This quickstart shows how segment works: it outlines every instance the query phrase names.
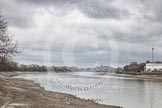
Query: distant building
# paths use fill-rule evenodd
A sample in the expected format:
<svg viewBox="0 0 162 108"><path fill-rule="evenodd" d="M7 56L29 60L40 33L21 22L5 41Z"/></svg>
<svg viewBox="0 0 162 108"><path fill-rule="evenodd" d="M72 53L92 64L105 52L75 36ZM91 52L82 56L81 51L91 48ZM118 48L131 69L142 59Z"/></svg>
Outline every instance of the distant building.
<svg viewBox="0 0 162 108"><path fill-rule="evenodd" d="M116 70L110 66L106 66L102 65L100 66L98 66L94 68L95 71L100 72L114 72Z"/></svg>
<svg viewBox="0 0 162 108"><path fill-rule="evenodd" d="M102 66L98 66L90 68L80 68L80 71L84 71L95 72L115 72L115 68L111 67L112 66L108 66L100 65Z"/></svg>
<svg viewBox="0 0 162 108"><path fill-rule="evenodd" d="M137 65L137 62L131 62L131 65Z"/></svg>
<svg viewBox="0 0 162 108"><path fill-rule="evenodd" d="M124 72L140 72L144 71L145 63L138 64L137 62L133 62L129 65L124 66Z"/></svg>
<svg viewBox="0 0 162 108"><path fill-rule="evenodd" d="M119 73L124 71L123 68L119 67L116 69L116 72L120 72Z"/></svg>
<svg viewBox="0 0 162 108"><path fill-rule="evenodd" d="M138 70L139 66L138 66L137 62L133 62L129 65L124 66L124 71L127 72L138 72Z"/></svg>
<svg viewBox="0 0 162 108"><path fill-rule="evenodd" d="M145 70L147 72L162 72L162 63L160 62L155 62L153 63L146 63Z"/></svg>

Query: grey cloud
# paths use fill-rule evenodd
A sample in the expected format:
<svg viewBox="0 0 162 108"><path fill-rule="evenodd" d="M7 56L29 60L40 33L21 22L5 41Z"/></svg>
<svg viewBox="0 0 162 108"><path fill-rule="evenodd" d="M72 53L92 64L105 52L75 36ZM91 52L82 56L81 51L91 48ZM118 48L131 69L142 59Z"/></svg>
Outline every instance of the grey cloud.
<svg viewBox="0 0 162 108"><path fill-rule="evenodd" d="M22 4L31 5L44 6L42 7L48 6L46 7L51 6L55 6L55 7L63 9L64 11L67 10L78 9L85 14L90 17L95 18L118 18L125 17L129 16L129 12L126 10L121 10L117 7L115 7L110 4L113 0L99 0L101 1L95 0L18 0L16 1Z"/></svg>
<svg viewBox="0 0 162 108"><path fill-rule="evenodd" d="M151 21L158 22L160 21L161 23L162 19L162 10L161 6L162 2L161 0L131 0L127 1L129 0L123 0L126 2L130 2L128 3L138 5L137 10L139 10L139 12L143 13L143 18Z"/></svg>
<svg viewBox="0 0 162 108"><path fill-rule="evenodd" d="M15 2L15 0L12 1L8 0L1 0L0 3L0 10L2 14L6 19L9 24L9 25L22 28L30 27L34 26L33 18L34 12L30 6L29 7L20 5L19 4Z"/></svg>
<svg viewBox="0 0 162 108"><path fill-rule="evenodd" d="M130 16L129 15L129 11L121 9L118 8L120 7L115 7L109 4L113 1L106 1L102 0L102 2L101 0L99 4L99 1L93 2L89 1L91 2L86 1L88 2L83 2L82 5L81 11L87 15L88 16L94 18L107 18L120 19L126 17Z"/></svg>
<svg viewBox="0 0 162 108"><path fill-rule="evenodd" d="M67 55L67 59L70 55L71 56L74 58L75 65L82 66L85 64L91 66L89 65L93 65L96 63L103 64L110 64L110 49L95 48L91 46L89 46L89 43L87 43L83 45L82 42L80 42L75 46L73 51L67 49L66 51L67 52L63 52L63 43L55 43L55 41L51 47L51 48L44 49L43 45L47 43L45 41L37 42L31 41L30 43L28 40L27 44L26 42L22 42L21 45L21 49L25 49L24 50L19 57L16 58L19 59L29 61L42 62L40 63L48 62L51 64L55 64L64 65L64 61L63 56L64 53ZM73 65L72 63L71 65ZM29 45L30 44L30 47ZM70 62L69 63L70 65Z"/></svg>
<svg viewBox="0 0 162 108"><path fill-rule="evenodd" d="M80 31L86 34L88 30L92 30L97 37L99 42L98 44L98 48L92 47L87 44L83 42L77 44L74 49L74 52L66 52L69 53L74 53L74 57L77 64L93 64L97 61L103 64L109 63L110 59L110 55L111 49L109 45L108 41L112 39L107 31L112 31L113 37L116 41L119 47L119 56L120 56L119 60L120 64L126 64L131 61L135 61L142 62L150 58L150 51L152 46L154 46L157 52L155 57L157 60L161 60L161 54L162 36L162 10L161 6L162 2L159 0L151 1L153 0L122 0L125 2L122 4L128 3L130 7L137 11L137 15L130 15L131 11L130 9L125 9L120 5L113 6L115 5L110 4L119 0L11 0L0 0L0 9L2 13L12 25L21 28L21 29L30 28L34 26L33 18L35 14L35 10L40 8L41 9L48 9L48 7L52 7L52 9L58 9L64 11L69 11L66 14L74 9L76 9L88 16L88 17L96 19L99 22L94 26L83 27L85 28L80 27ZM44 42L33 44L35 42L23 42L27 45L22 45L22 49L30 50L30 54L25 55L26 51L23 56L26 56L26 58L20 57L19 59L35 61L43 62L42 57L43 51L48 53L52 55L52 62L56 64L56 62L60 64L63 63L62 56L62 52L64 41L58 42L58 40L55 40L55 43L52 44L51 48L44 48L43 44ZM123 28L127 27L131 30L126 31L126 32L120 29L113 27L113 24L108 26L103 26L97 25L104 20L108 21L112 19L116 20L119 27L122 26ZM125 21L130 21L128 26L123 26L122 23L123 19ZM41 55L35 56L37 55L31 55L36 52ZM105 34L100 32L105 31ZM75 31L68 31L71 32L77 32ZM31 44L31 47L27 46ZM109 25L105 23L104 25Z"/></svg>
<svg viewBox="0 0 162 108"><path fill-rule="evenodd" d="M94 0L53 0L17 0L9 1L11 0L6 0L4 1L0 1L0 9L2 12L2 13L6 18L11 25L22 28L26 28L33 27L34 25L34 23L33 19L35 12L36 9L40 8L44 8L48 10L48 7L53 6L62 10L63 11L72 11L73 9L77 9L89 17L94 18L101 18L99 19L106 18L114 18L118 19L127 17L129 16L129 12L126 10L120 9L109 4L113 1L112 0L106 1L108 0L100 0L102 1Z"/></svg>

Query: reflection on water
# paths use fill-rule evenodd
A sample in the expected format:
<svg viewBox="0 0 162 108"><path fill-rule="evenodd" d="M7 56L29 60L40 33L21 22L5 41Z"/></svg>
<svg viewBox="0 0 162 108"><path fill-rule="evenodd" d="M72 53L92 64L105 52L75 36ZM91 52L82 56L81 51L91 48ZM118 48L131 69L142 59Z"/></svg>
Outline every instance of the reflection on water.
<svg viewBox="0 0 162 108"><path fill-rule="evenodd" d="M46 90L49 90L58 92L62 92L75 95L82 98L91 99L97 100L99 103L111 105L117 105L122 106L125 108L161 108L162 106L162 81L158 80L148 79L130 78L126 77L106 76L107 75L102 76L97 74L97 73L76 72L72 73L56 73L48 72L50 73L42 74L24 74L17 77L33 80L36 82L41 84L41 86L45 87ZM93 89L85 90L84 89L84 88L93 86ZM102 81L102 85L98 83ZM77 87L77 89L72 89L73 86L73 88ZM78 90L79 87L83 89L83 90L80 89ZM60 81L60 83L57 82Z"/></svg>

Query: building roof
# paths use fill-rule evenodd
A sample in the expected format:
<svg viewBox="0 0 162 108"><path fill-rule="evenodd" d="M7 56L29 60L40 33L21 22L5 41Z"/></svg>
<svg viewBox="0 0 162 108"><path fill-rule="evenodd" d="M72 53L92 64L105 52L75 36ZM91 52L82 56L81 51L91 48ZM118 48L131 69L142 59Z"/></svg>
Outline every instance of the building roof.
<svg viewBox="0 0 162 108"><path fill-rule="evenodd" d="M162 63L146 63L146 66L162 66Z"/></svg>

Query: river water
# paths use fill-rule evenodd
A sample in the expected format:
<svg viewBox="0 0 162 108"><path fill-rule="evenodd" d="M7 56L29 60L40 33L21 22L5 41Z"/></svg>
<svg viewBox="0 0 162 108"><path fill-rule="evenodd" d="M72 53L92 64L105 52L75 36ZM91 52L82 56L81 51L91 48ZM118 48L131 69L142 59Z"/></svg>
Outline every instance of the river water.
<svg viewBox="0 0 162 108"><path fill-rule="evenodd" d="M19 78L23 78L27 79L32 80L37 83L40 83L42 87L43 87L47 90L71 94L81 98L87 99L91 99L97 102L102 104L113 105L121 106L125 108L162 108L162 80L144 78L122 77L117 76L113 75L101 75L100 73L88 72L83 72L63 73L59 73L50 72L46 73L42 73L22 74L16 77Z"/></svg>

